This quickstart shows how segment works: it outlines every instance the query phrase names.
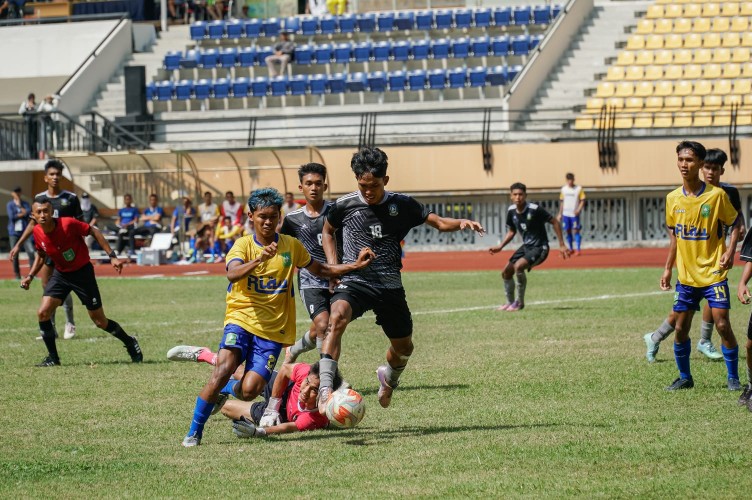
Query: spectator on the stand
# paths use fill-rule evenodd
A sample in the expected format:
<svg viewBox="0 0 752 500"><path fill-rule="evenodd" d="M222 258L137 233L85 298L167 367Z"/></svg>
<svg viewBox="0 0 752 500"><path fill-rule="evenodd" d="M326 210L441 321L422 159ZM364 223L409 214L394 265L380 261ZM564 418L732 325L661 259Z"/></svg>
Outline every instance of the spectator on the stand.
<svg viewBox="0 0 752 500"><path fill-rule="evenodd" d="M202 249L209 249L211 254L207 262L212 263L215 259L215 254L214 235L220 216L220 212L218 206L212 201L212 193L208 191L204 193L204 202L198 206L198 215L199 215L197 236L202 240L202 245L207 245Z"/></svg>
<svg viewBox="0 0 752 500"><path fill-rule="evenodd" d="M335 15L340 15L344 14L347 10L347 0L326 0L327 7L330 14Z"/></svg>
<svg viewBox="0 0 752 500"><path fill-rule="evenodd" d="M152 193L149 197L149 205L143 211L141 218L143 225L135 230L136 235L144 236L151 238L155 233L160 232L163 228L162 223L162 219L164 216L164 209L158 204L159 200L156 194Z"/></svg>
<svg viewBox="0 0 752 500"><path fill-rule="evenodd" d="M206 11L213 20L222 20L224 17L224 6L222 0L205 0L206 8L205 6Z"/></svg>
<svg viewBox="0 0 752 500"><path fill-rule="evenodd" d="M0 0L0 19L6 19L10 17L11 15L11 5L9 0Z"/></svg>
<svg viewBox="0 0 752 500"><path fill-rule="evenodd" d="M307 0L305 10L305 14L316 16L323 16L328 14L327 0Z"/></svg>
<svg viewBox="0 0 752 500"><path fill-rule="evenodd" d="M242 227L244 214L243 209L243 205L235 200L234 193L231 191L227 191L225 195L225 199L222 204L221 211L222 217L230 217L233 225Z"/></svg>
<svg viewBox="0 0 752 500"><path fill-rule="evenodd" d="M12 199L8 202L7 207L9 242L11 249L15 246L29 223L29 218L31 214L31 208L30 204L21 198L22 188L17 186L12 193ZM34 261L35 253L33 238L29 238L23 243L23 247L27 254L29 261L28 265L30 269ZM21 279L19 260L18 254L12 259L14 274L16 279Z"/></svg>
<svg viewBox="0 0 752 500"><path fill-rule="evenodd" d="M193 235L191 228L191 224L196 216L196 211L192 204L192 200L186 196L182 199L182 204L177 205L172 214L170 226L172 235L177 237L181 255L184 250L183 245L186 239L191 240Z"/></svg>
<svg viewBox="0 0 752 500"><path fill-rule="evenodd" d="M216 241L215 245L222 259L227 253L237 239L243 234L240 226L233 225L230 217L224 217L221 224L217 228L215 237Z"/></svg>
<svg viewBox="0 0 752 500"><path fill-rule="evenodd" d="M266 57L265 59L270 79L285 74L287 65L293 60L295 48L295 43L289 39L289 32L285 30L280 33L281 40L276 43L274 47L274 53ZM279 69L277 69L277 65L279 65Z"/></svg>
<svg viewBox="0 0 752 500"><path fill-rule="evenodd" d="M42 140L41 149L45 151L54 149L54 134L56 121L53 114L57 111L60 96L56 95L47 95L37 108L37 112L40 113L40 122L43 126L41 137Z"/></svg>
<svg viewBox="0 0 752 500"><path fill-rule="evenodd" d="M287 192L284 199L285 199L284 203L281 208L281 214L282 218L283 218L292 211L296 210L302 206L295 201L294 196L292 192Z"/></svg>
<svg viewBox="0 0 752 500"><path fill-rule="evenodd" d="M27 134L27 147L30 160L31 159L38 159L39 155L38 148L38 127L36 110L37 106L34 93L30 93L27 98L27 100L22 103L19 109L19 114L23 116L25 121Z"/></svg>
<svg viewBox="0 0 752 500"><path fill-rule="evenodd" d="M100 215L96 206L91 201L90 196L87 192L83 192L80 197L80 203L83 215L83 221L92 226L96 226ZM91 249L95 241L94 237L90 235L86 235L85 240L88 248Z"/></svg>
<svg viewBox="0 0 752 500"><path fill-rule="evenodd" d="M127 237L127 242L129 251L129 255L135 254L135 241L134 232L139 219L139 213L138 208L133 205L133 200L131 194L124 194L124 200L125 207L118 210L118 218L116 224L118 227L117 250L118 254L122 253L125 247Z"/></svg>

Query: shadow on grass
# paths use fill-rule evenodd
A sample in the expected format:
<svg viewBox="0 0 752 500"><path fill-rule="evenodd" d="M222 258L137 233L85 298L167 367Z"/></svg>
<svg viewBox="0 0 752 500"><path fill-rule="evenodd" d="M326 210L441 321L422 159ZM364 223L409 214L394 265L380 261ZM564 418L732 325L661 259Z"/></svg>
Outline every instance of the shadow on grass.
<svg viewBox="0 0 752 500"><path fill-rule="evenodd" d="M134 363L129 360L113 360L95 361L70 363L66 363L63 359L63 366L84 366L88 367L101 365L104 366L131 365L155 365L159 364L170 363L166 358L165 360L145 360L140 363Z"/></svg>
<svg viewBox="0 0 752 500"><path fill-rule="evenodd" d="M427 385L405 386L401 386L397 389L394 389L399 393L420 390L420 391L427 390L461 390L470 388L470 384L447 384L445 385ZM378 392L378 388L364 388L366 389L354 388L362 395L376 394Z"/></svg>

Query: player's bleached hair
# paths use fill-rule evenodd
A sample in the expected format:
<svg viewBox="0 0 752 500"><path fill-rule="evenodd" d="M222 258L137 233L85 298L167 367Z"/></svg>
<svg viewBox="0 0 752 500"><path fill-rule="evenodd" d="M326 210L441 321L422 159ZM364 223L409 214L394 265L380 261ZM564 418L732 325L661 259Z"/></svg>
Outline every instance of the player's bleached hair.
<svg viewBox="0 0 752 500"><path fill-rule="evenodd" d="M698 159L703 160L705 159L707 152L704 146L698 142L694 141L686 141L686 140L679 143L676 148L677 155L681 151L685 149L691 150Z"/></svg>
<svg viewBox="0 0 752 500"><path fill-rule="evenodd" d="M327 175L327 170L325 166L319 163L311 162L313 163L308 163L301 166L298 171L299 180L302 182L304 176L308 174L316 174L321 175L325 182Z"/></svg>
<svg viewBox="0 0 752 500"><path fill-rule="evenodd" d="M526 193L526 185L520 182L516 182L510 186L510 192L518 189L524 191L522 192Z"/></svg>
<svg viewBox="0 0 752 500"><path fill-rule="evenodd" d="M722 150L717 148L711 148L706 151L706 155L704 159L705 163L709 163L714 165L718 165L719 167L723 168L725 164L728 160L726 153Z"/></svg>
<svg viewBox="0 0 752 500"><path fill-rule="evenodd" d="M376 178L382 178L386 176L388 164L388 157L381 149L364 147L353 155L351 162L351 168L355 175L359 179L368 172Z"/></svg>
<svg viewBox="0 0 752 500"><path fill-rule="evenodd" d="M46 174L50 169L54 169L53 168L58 170L62 173L64 170L64 164L59 160L54 159L47 161L44 167L44 170Z"/></svg>
<svg viewBox="0 0 752 500"><path fill-rule="evenodd" d="M333 386L336 390L342 383L343 379L337 367L335 371L333 382ZM320 378L320 365L317 360L315 363L311 365L310 371L309 373L314 375Z"/></svg>
<svg viewBox="0 0 752 500"><path fill-rule="evenodd" d="M281 210L281 207L283 203L283 198L277 190L273 188L263 188L252 191L248 201L248 205L251 212L255 212L256 210L274 206Z"/></svg>

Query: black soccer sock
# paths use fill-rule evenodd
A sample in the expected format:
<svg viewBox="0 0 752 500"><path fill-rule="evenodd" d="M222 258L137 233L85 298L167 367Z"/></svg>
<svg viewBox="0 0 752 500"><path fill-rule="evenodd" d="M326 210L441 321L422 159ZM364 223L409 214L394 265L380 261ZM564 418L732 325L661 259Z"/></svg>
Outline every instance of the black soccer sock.
<svg viewBox="0 0 752 500"><path fill-rule="evenodd" d="M131 343L131 338L121 327L116 321L109 319L107 326L103 329L122 342L127 345Z"/></svg>
<svg viewBox="0 0 752 500"><path fill-rule="evenodd" d="M39 326L42 336L42 338L48 351L49 356L54 360L59 362L59 357L56 346L56 332L51 320L45 321L39 321Z"/></svg>

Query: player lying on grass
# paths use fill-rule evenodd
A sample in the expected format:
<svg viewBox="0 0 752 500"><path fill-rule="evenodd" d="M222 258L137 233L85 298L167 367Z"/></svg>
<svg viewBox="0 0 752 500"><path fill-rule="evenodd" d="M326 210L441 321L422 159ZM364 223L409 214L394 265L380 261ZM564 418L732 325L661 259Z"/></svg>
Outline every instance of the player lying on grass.
<svg viewBox="0 0 752 500"><path fill-rule="evenodd" d="M752 298L748 287L749 280L752 276L752 230L745 236L740 255L741 260L745 262L742 273L741 279L737 289L737 298L744 304L749 304ZM746 347L747 383L739 400L739 405L747 405L747 407L752 413L752 314L748 322Z"/></svg>
<svg viewBox="0 0 752 500"><path fill-rule="evenodd" d="M724 171L724 166L727 160L727 156L721 149L708 149L706 155L703 166L701 171L706 183L722 188L727 194L733 207L740 213L732 228L725 227L725 233L731 236L727 251L721 256L720 265L722 269L732 269L737 244L744 230L744 218L741 212L741 202L738 190L734 187L720 182L720 178ZM710 305L706 302L703 308L700 334L701 336L696 349L710 359L715 360L723 359L723 355L717 351L711 340L714 323ZM676 313L673 310L656 331L643 335L647 347L646 356L648 362L654 362L661 342L667 338L674 331L676 322ZM671 243L670 250L665 269L668 274L667 282L670 282L670 276L676 257L676 238L670 238Z"/></svg>
<svg viewBox="0 0 752 500"><path fill-rule="evenodd" d="M304 363L284 363L278 371L274 371L262 395L264 401L252 402L236 400L228 400L221 408L222 414L233 421L234 434L242 438L314 430L327 427L329 423L327 417L319 413L316 403L320 381L319 376L319 362L312 365ZM217 356L209 348L183 345L171 348L166 357L173 361L190 361L214 364ZM233 375L233 379L239 380L243 376L244 368L240 366ZM338 388L342 384L342 379L338 371L335 375L335 383Z"/></svg>

